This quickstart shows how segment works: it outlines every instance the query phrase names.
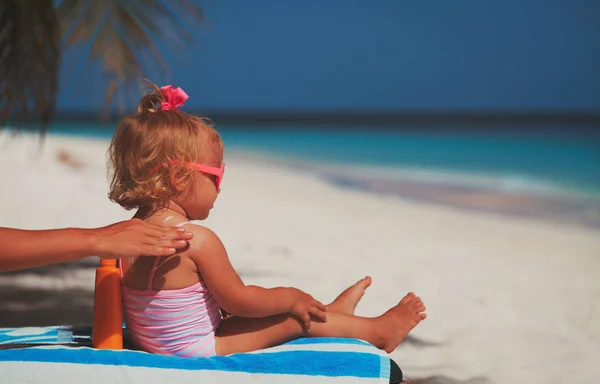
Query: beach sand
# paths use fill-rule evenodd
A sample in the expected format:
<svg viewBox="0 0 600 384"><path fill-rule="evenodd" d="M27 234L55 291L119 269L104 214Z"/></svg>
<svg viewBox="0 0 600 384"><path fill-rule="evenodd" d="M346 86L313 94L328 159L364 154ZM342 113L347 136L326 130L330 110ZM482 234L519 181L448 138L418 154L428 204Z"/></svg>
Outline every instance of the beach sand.
<svg viewBox="0 0 600 384"><path fill-rule="evenodd" d="M427 305L428 317L392 355L410 379L427 378L429 383L549 383L553 382L598 383L600 372L600 229L480 210L465 210L454 204L433 204L341 187L314 173L294 170L276 163L250 159L240 154L226 153L227 168L221 194L209 219L204 223L221 237L238 272L247 284L297 286L325 302L332 300L340 291L368 273L375 281L356 310L360 316L377 316L394 304L409 290L419 294ZM40 229L74 226L93 227L128 218L132 215L107 199L106 155L108 141L50 136L40 149L36 137L22 136L11 139L5 133L0 136L0 169L3 176L0 194L0 226ZM0 326L91 323L95 257L80 262L19 272L0 273Z"/></svg>

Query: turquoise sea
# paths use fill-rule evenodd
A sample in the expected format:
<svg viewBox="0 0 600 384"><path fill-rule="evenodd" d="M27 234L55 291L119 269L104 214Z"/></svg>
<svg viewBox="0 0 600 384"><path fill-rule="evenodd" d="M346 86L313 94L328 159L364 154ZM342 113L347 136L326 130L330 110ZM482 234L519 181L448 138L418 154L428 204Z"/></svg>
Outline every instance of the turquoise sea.
<svg viewBox="0 0 600 384"><path fill-rule="evenodd" d="M367 127L345 127L285 126L262 129L257 126L217 125L225 142L226 150L243 150L271 156L313 163L377 168L399 176L443 179L444 172L465 183L470 177L474 183L485 183L486 179L492 187L514 189L539 187L540 192L546 187L554 187L593 196L600 196L600 127L598 134L566 129L547 131L539 130L520 133L516 130L503 130L498 128L482 127L477 129L444 131L408 129L382 131ZM109 138L113 135L114 126L95 124L57 124L51 128L50 133Z"/></svg>
<svg viewBox="0 0 600 384"><path fill-rule="evenodd" d="M546 129L526 127L522 129L481 126L464 128L438 129L378 127L285 125L254 126L218 124L217 128L223 137L226 148L226 155L238 152L266 158L300 170L312 172L339 186L398 196L407 199L418 200L470 208L549 219L557 219L600 228L600 132L593 129L571 129L564 127ZM103 138L111 139L115 125L60 123L51 127L49 134Z"/></svg>

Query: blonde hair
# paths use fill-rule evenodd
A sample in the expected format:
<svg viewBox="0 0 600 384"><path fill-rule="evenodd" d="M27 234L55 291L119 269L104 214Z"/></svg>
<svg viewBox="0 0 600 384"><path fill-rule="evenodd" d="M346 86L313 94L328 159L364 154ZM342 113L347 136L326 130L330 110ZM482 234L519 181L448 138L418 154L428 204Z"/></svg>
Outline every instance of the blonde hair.
<svg viewBox="0 0 600 384"><path fill-rule="evenodd" d="M195 171L184 165L185 162L201 162L209 158L216 158L222 162L223 141L208 119L188 114L175 109L164 111L160 110L160 103L166 101L159 88L152 84L153 90L142 97L138 107L138 114L125 118L117 127L109 148L110 200L129 210L142 207L162 207L171 199L177 196L178 192L171 183L169 168L173 173L174 181L185 189L193 179ZM167 164L174 160L179 160L176 164L171 165Z"/></svg>

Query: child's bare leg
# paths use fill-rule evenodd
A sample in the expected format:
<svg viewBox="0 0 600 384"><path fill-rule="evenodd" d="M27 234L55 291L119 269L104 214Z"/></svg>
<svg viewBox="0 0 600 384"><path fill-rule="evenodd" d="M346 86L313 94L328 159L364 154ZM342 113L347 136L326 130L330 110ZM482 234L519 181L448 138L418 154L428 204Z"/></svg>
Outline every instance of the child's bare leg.
<svg viewBox="0 0 600 384"><path fill-rule="evenodd" d="M364 340L389 353L393 351L404 338L421 320L425 319L425 307L420 299L411 293L403 298L400 303L377 318L367 318L334 312L327 312L327 322L323 323L313 321L309 333L304 332L301 323L294 317L286 315L281 315L264 318L246 318L232 317L223 321L216 334L216 349L217 355L225 355L253 351L281 344L285 342L302 336L309 337L344 337Z"/></svg>
<svg viewBox="0 0 600 384"><path fill-rule="evenodd" d="M371 277L367 276L345 290L331 303L327 306L327 310L331 312L337 312L349 314L354 314L357 305L364 295L367 288L371 285L372 281ZM225 311L222 308L221 311L224 317L229 317L230 315Z"/></svg>
<svg viewBox="0 0 600 384"><path fill-rule="evenodd" d="M342 292L331 304L327 305L327 310L330 312L337 312L349 314L354 314L357 305L364 295L367 288L371 285L372 281L371 277L367 276Z"/></svg>

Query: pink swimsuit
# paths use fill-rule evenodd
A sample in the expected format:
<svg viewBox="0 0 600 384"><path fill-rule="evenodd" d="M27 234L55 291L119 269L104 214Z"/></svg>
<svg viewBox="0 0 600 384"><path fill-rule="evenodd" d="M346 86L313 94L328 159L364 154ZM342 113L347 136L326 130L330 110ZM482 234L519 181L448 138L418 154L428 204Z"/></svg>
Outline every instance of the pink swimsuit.
<svg viewBox="0 0 600 384"><path fill-rule="evenodd" d="M147 352L174 355L182 357L207 357L215 355L215 331L222 321L222 317L219 306L203 282L199 282L189 287L172 290L152 290L152 282L161 257L157 257L150 274L147 289L136 289L123 286L123 308L127 327L136 343Z"/></svg>

